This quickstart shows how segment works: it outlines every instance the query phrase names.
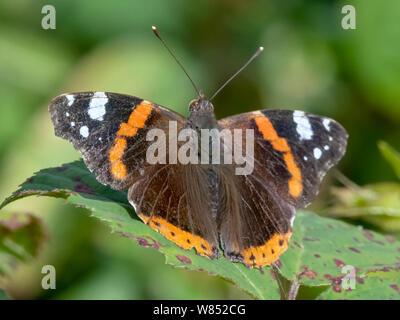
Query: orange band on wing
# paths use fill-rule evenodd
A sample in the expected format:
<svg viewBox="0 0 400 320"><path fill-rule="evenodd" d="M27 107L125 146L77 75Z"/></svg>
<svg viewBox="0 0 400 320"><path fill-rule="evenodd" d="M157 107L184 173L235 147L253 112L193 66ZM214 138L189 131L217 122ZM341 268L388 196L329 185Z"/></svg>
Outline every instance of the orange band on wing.
<svg viewBox="0 0 400 320"><path fill-rule="evenodd" d="M190 249L195 247L198 254L212 258L215 255L209 242L199 236L192 234L189 232L180 229L174 225L168 222L164 219L160 217L152 217L150 218L142 214L138 214L141 219L153 229L157 231L163 235L169 240L175 243L180 247L186 249Z"/></svg>
<svg viewBox="0 0 400 320"><path fill-rule="evenodd" d="M109 154L109 159L111 163L111 173L115 179L121 180L125 178L127 174L127 167L123 164L121 159L124 154L127 144L127 140L123 137L131 137L135 136L139 128L143 128L146 122L150 115L153 108L153 104L145 100L143 100L131 113L127 123L122 123L117 133L117 138L115 139L114 146L110 149Z"/></svg>
<svg viewBox="0 0 400 320"><path fill-rule="evenodd" d="M117 138L115 141L114 146L110 149L109 154L109 160L112 162L118 161L123 156L127 143L126 139L122 138Z"/></svg>
<svg viewBox="0 0 400 320"><path fill-rule="evenodd" d="M138 129L144 127L145 123L149 117L153 108L153 104L145 100L143 100L132 112L130 115L127 123L122 123L118 132L117 131L117 135L120 136L132 137L136 135Z"/></svg>
<svg viewBox="0 0 400 320"><path fill-rule="evenodd" d="M291 236L291 232L284 234L276 234L271 238L263 245L249 248L241 252L244 259L243 261L247 266L260 268L266 265L270 265L276 261L280 256L287 248Z"/></svg>
<svg viewBox="0 0 400 320"><path fill-rule="evenodd" d="M301 172L294 159L293 155L289 146L285 138L279 137L277 133L269 119L260 112L259 111L254 119L257 126L259 130L263 135L264 139L268 140L271 144L274 149L278 151L283 153L283 157L288 171L291 173L292 177L288 182L288 186L289 192L293 197L299 197L302 191L302 177Z"/></svg>
<svg viewBox="0 0 400 320"><path fill-rule="evenodd" d="M126 123L122 123L118 132L117 133L118 136L122 136L131 137L136 135L138 128L134 127L132 127L128 124Z"/></svg>

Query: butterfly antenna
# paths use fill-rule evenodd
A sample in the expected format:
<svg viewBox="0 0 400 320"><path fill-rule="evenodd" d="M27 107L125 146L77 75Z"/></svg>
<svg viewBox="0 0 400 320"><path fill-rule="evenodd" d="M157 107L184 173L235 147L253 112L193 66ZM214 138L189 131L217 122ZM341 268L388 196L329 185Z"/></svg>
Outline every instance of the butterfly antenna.
<svg viewBox="0 0 400 320"><path fill-rule="evenodd" d="M242 71L264 50L264 48L263 47L259 47L259 48L247 62L233 75L215 92L209 100L212 101L219 92L230 82Z"/></svg>
<svg viewBox="0 0 400 320"><path fill-rule="evenodd" d="M152 29L154 33L168 51L186 75L188 79L189 79L191 83L200 98L200 92L195 84L183 66L173 53L169 48L165 42L160 35L156 27L152 25Z"/></svg>

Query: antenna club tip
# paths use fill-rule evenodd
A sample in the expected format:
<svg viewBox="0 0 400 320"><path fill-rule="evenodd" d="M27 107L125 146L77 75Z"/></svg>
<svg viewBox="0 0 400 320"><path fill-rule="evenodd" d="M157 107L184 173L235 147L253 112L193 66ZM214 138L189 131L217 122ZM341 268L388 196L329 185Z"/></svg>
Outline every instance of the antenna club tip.
<svg viewBox="0 0 400 320"><path fill-rule="evenodd" d="M154 26L152 26L152 30L156 30L158 29Z"/></svg>
<svg viewBox="0 0 400 320"><path fill-rule="evenodd" d="M262 51L264 50L264 47L260 46L262 47L259 47L259 50Z"/></svg>

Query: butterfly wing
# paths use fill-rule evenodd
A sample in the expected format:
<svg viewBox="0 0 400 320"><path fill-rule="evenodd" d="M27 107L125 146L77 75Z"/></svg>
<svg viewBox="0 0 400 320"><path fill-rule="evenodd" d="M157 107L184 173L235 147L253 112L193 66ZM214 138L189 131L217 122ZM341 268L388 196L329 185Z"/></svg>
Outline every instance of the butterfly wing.
<svg viewBox="0 0 400 320"><path fill-rule="evenodd" d="M150 164L146 158L146 152L154 141L146 141L146 136L151 129L157 129L166 134L165 140L168 142L169 122L174 120L178 131L186 125L186 119L177 113L158 105L136 97L108 92L83 92L59 95L50 103L49 108L56 135L69 141L82 154L85 164L95 175L98 181L117 190L129 190L128 199L135 208L139 217L151 227L181 247L188 249L195 247L198 253L212 258L219 255L216 225L202 213L207 212L206 203L199 195L207 197L205 171L195 166L186 166L163 164ZM206 190L190 190L194 187L191 183L196 176L199 181L197 185ZM169 149L167 144L164 150L168 156Z"/></svg>
<svg viewBox="0 0 400 320"><path fill-rule="evenodd" d="M310 204L318 193L322 179L330 168L339 162L345 153L348 135L344 128L338 123L332 119L299 111L283 110L262 110L228 117L219 121L219 125L223 128L254 129L254 173L260 177L285 200L297 208L302 208Z"/></svg>
<svg viewBox="0 0 400 320"><path fill-rule="evenodd" d="M150 143L146 141L146 133L153 128L165 129L168 125L168 121L175 120L181 125L185 124L186 119L173 111L139 98L121 94L102 92L83 92L65 94L58 96L50 103L49 108L56 135L69 141L82 154L85 164L96 176L97 180L103 184L107 184L117 190L127 190L140 175L141 171L148 165L146 161L146 150Z"/></svg>
<svg viewBox="0 0 400 320"><path fill-rule="evenodd" d="M232 116L219 121L220 127L228 129L252 129L254 133L254 168L251 174L242 176L233 174L225 175L228 183L224 183L225 189L224 194L237 194L231 199L238 198L236 208L222 208L219 228L222 245L226 256L233 261L241 261L250 266L260 267L274 263L286 249L291 235L291 229L295 213L295 208L302 208L309 204L318 193L320 184L327 171L341 159L345 152L347 140L347 134L343 127L334 120L298 111L278 110L265 110ZM245 134L240 142L247 143Z"/></svg>
<svg viewBox="0 0 400 320"><path fill-rule="evenodd" d="M220 256L217 231L215 219L210 214L212 209L209 201L211 194L208 182L208 173L201 166L193 165L167 164L169 165L154 165L149 173L137 182L129 189L128 198L138 214L144 222L184 249L196 248L197 253L212 259Z"/></svg>

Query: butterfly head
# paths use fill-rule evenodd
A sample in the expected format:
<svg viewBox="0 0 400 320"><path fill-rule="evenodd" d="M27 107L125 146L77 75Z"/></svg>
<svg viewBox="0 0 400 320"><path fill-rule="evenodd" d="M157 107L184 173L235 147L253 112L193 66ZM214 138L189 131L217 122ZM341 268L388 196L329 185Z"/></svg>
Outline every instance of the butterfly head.
<svg viewBox="0 0 400 320"><path fill-rule="evenodd" d="M214 108L211 102L206 98L202 92L199 93L199 98L191 101L189 105L189 111L192 112L213 112L214 110Z"/></svg>
<svg viewBox="0 0 400 320"><path fill-rule="evenodd" d="M189 105L189 115L188 119L195 127L204 128L214 128L217 124L214 112L214 108L211 102L206 98L202 92L199 93L199 98L191 101Z"/></svg>

